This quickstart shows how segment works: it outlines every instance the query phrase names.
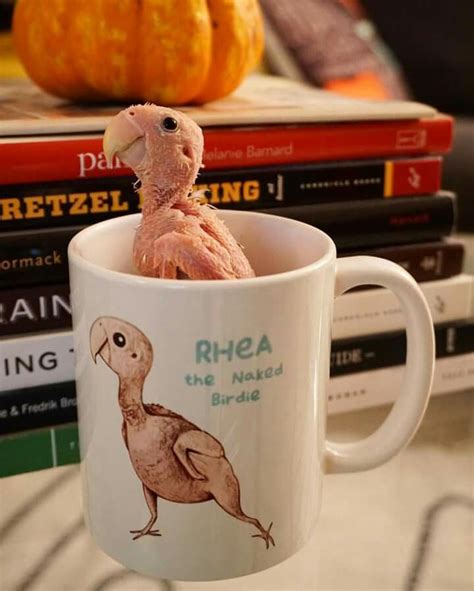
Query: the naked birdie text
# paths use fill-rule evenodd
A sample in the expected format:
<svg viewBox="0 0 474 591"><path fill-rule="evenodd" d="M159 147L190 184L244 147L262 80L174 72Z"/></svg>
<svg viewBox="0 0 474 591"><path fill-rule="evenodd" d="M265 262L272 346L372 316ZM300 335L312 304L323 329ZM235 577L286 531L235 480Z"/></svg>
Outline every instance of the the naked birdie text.
<svg viewBox="0 0 474 591"><path fill-rule="evenodd" d="M276 364L267 364L268 355L272 354L272 347L269 337L264 334L260 338L244 337L234 340L229 340L224 343L206 339L197 340L195 344L195 363L206 367L206 369L211 368L217 364L221 367L223 363L234 363L244 360L261 359L262 363L257 367L252 363L252 367L248 369L232 368L229 377L229 388L235 388L234 392L226 392L216 391L216 377L214 373L208 372L197 372L187 373L184 377L185 383L189 386L194 388L198 386L204 387L210 394L210 405L215 406L228 405L260 401L262 393L259 387L255 387L257 381L260 387L260 382L283 375L283 361ZM236 389L240 385L240 390Z"/></svg>

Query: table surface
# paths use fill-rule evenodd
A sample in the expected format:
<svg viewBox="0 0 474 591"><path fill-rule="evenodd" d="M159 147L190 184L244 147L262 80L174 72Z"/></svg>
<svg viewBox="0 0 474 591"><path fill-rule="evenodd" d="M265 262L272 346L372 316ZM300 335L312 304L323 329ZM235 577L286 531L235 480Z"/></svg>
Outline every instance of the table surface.
<svg viewBox="0 0 474 591"><path fill-rule="evenodd" d="M433 398L419 432L409 446L394 459L380 468L368 472L325 477L322 508L318 525L310 543L295 556L278 566L261 573L240 579L210 583L157 582L129 572L96 548L82 521L79 468L75 466L15 476L0 481L1 522L0 529L0 588L4 591L75 591L172 589L178 591L205 589L210 591L251 590L408 590L452 591L473 589L474 583L473 547L474 541L474 453L474 391ZM347 440L368 435L386 414L387 408L378 408L330 417L327 430L334 439Z"/></svg>
<svg viewBox="0 0 474 591"><path fill-rule="evenodd" d="M74 466L20 475L0 480L0 591L106 591L167 589L177 591L205 590L214 591L240 590L399 591L461 591L474 589L474 390L432 398L419 431L409 446L390 462L371 472L325 477L321 515L315 533L305 548L289 560L267 571L240 579L210 583L186 583L150 580L128 571L97 549L82 521L79 468ZM333 439L352 440L368 435L383 419L389 409L381 407L329 417L328 433ZM474 258L466 262L470 273L474 268Z"/></svg>

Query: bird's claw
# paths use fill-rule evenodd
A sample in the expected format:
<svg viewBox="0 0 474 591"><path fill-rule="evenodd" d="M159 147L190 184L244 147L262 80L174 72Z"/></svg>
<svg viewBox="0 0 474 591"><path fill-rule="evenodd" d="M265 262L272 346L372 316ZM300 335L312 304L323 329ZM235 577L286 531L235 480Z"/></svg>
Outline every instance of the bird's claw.
<svg viewBox="0 0 474 591"><path fill-rule="evenodd" d="M146 535L157 536L161 536L161 534L159 530L148 530L144 529L142 530L130 530L130 533L134 534L138 534L133 537L133 541L134 540L138 539Z"/></svg>
<svg viewBox="0 0 474 591"><path fill-rule="evenodd" d="M272 521L266 531L265 530L261 533L252 535L252 537L257 538L261 538L265 541L266 547L266 549L269 549L271 543L273 547L275 544L273 537L270 535L270 531L272 527L273 523Z"/></svg>

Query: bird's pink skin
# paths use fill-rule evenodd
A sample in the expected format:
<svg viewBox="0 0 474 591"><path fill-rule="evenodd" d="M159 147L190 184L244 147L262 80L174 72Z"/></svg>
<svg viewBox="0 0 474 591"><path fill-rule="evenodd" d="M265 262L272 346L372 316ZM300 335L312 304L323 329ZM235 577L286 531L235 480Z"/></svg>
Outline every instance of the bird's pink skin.
<svg viewBox="0 0 474 591"><path fill-rule="evenodd" d="M150 104L132 106L122 111L111 120L104 137L104 151L109 160L115 155L132 168L140 181L143 197L142 222L137 229L133 253L136 266L142 275L165 278L175 278L185 276L191 279L231 279L253 277L255 274L242 249L212 208L199 202L191 193L192 187L202 163L203 145L203 135L199 126L190 118L184 114L171 109ZM173 119L177 124L177 128L173 129Z"/></svg>

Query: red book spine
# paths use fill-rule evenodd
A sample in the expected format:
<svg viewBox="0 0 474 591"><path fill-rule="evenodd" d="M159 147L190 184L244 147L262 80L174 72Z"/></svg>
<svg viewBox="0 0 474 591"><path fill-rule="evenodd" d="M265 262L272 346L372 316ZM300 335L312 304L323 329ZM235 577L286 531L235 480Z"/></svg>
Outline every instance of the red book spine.
<svg viewBox="0 0 474 591"><path fill-rule="evenodd" d="M271 165L391 156L404 156L445 153L451 148L453 121L449 116L441 115L432 118L409 121L396 121L302 125L270 126L258 128L210 128L204 130L205 142L204 164L207 169L227 169ZM117 160L112 167L108 168L102 149L102 135L85 137L58 137L28 140L11 139L0 142L0 184L14 184L30 182L106 177L114 175L130 175L131 171Z"/></svg>
<svg viewBox="0 0 474 591"><path fill-rule="evenodd" d="M401 196L406 196L424 193L425 194L435 193L441 189L441 178L442 158L415 158L413 159L406 159L385 162L384 191L384 197Z"/></svg>

